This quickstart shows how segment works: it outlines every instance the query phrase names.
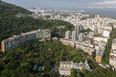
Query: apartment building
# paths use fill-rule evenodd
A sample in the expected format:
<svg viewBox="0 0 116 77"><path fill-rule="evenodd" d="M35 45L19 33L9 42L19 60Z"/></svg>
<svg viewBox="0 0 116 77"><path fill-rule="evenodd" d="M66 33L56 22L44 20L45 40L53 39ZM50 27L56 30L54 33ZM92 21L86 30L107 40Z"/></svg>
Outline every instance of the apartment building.
<svg viewBox="0 0 116 77"><path fill-rule="evenodd" d="M84 41L84 33L80 33L78 37L78 41L82 41L80 42Z"/></svg>
<svg viewBox="0 0 116 77"><path fill-rule="evenodd" d="M82 49L84 53L85 52L86 52L90 55L93 54L91 53L95 51L95 49L94 48L81 44L77 43L76 45L76 49Z"/></svg>
<svg viewBox="0 0 116 77"><path fill-rule="evenodd" d="M51 38L51 30L47 29L43 29L45 30L37 30L24 33L22 33L19 35L12 35L14 36L7 39L4 39L1 43L1 50L2 52L6 52L17 47L21 44L23 44L28 41L39 39L39 40L47 38Z"/></svg>
<svg viewBox="0 0 116 77"><path fill-rule="evenodd" d="M67 30L69 31L65 32L65 39L71 39L71 31Z"/></svg>
<svg viewBox="0 0 116 77"><path fill-rule="evenodd" d="M110 52L109 61L109 65L113 66L115 69L116 71L116 37L114 40L113 38L112 44L112 48Z"/></svg>
<svg viewBox="0 0 116 77"><path fill-rule="evenodd" d="M101 40L98 44L99 47L97 51L96 52L96 61L100 63L101 63L102 59L104 55L105 51L107 45L106 42L102 41Z"/></svg>
<svg viewBox="0 0 116 77"><path fill-rule="evenodd" d="M77 32L78 31L74 30L72 32L72 41L77 41Z"/></svg>

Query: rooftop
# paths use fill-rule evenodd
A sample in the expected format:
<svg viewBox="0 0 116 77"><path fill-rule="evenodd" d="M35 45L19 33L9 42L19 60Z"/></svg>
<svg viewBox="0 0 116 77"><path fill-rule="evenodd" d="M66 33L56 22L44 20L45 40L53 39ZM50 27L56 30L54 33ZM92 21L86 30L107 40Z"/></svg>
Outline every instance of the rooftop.
<svg viewBox="0 0 116 77"><path fill-rule="evenodd" d="M5 42L11 41L22 36L27 36L25 35L36 33L38 31L36 30L28 32L25 33L21 33L20 35L13 35L13 37L10 37L2 41ZM50 29L45 29L45 31L50 31Z"/></svg>
<svg viewBox="0 0 116 77"><path fill-rule="evenodd" d="M60 61L60 64L71 64L71 62L69 61Z"/></svg>
<svg viewBox="0 0 116 77"><path fill-rule="evenodd" d="M99 50L98 50L96 55L98 56L102 56L104 49L105 48L99 47Z"/></svg>

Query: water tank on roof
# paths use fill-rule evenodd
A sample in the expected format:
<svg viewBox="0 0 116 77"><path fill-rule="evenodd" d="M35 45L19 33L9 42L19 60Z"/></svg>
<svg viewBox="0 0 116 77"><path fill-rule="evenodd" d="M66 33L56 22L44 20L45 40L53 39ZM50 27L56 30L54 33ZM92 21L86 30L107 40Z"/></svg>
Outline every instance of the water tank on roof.
<svg viewBox="0 0 116 77"><path fill-rule="evenodd" d="M42 29L38 29L38 31L44 31Z"/></svg>

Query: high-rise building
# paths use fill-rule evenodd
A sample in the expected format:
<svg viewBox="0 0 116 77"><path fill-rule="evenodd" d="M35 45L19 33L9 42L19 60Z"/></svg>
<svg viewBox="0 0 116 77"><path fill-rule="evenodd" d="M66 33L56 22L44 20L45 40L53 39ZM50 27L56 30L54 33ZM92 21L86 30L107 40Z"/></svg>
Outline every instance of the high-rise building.
<svg viewBox="0 0 116 77"><path fill-rule="evenodd" d="M94 33L98 33L98 29L96 28L94 28Z"/></svg>
<svg viewBox="0 0 116 77"><path fill-rule="evenodd" d="M67 30L69 31L65 32L65 39L69 39L67 40L71 39L71 31Z"/></svg>
<svg viewBox="0 0 116 77"><path fill-rule="evenodd" d="M91 14L91 18L95 18L97 16L95 14Z"/></svg>
<svg viewBox="0 0 116 77"><path fill-rule="evenodd" d="M74 30L72 32L72 41L77 41L77 32L78 31Z"/></svg>
<svg viewBox="0 0 116 77"><path fill-rule="evenodd" d="M77 32L77 37L79 35L80 31L80 25L76 25L75 28L75 29Z"/></svg>
<svg viewBox="0 0 116 77"><path fill-rule="evenodd" d="M84 33L80 33L78 37L78 41L84 41Z"/></svg>

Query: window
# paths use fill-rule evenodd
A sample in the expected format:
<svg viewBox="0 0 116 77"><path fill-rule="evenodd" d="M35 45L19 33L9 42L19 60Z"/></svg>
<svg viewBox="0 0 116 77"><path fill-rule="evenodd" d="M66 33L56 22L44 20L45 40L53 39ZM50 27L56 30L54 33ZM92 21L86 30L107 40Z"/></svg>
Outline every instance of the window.
<svg viewBox="0 0 116 77"><path fill-rule="evenodd" d="M7 44L8 46L8 41Z"/></svg>

